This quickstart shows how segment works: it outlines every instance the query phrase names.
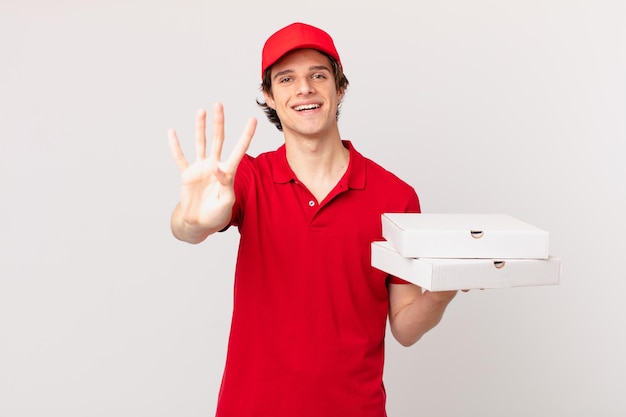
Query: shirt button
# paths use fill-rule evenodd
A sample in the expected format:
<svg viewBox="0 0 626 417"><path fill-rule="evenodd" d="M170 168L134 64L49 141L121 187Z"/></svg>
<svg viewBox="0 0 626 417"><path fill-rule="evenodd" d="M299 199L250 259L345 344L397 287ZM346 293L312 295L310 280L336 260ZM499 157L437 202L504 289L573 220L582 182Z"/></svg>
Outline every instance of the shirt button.
<svg viewBox="0 0 626 417"><path fill-rule="evenodd" d="M310 200L308 204L309 204L310 207L313 207L315 204L316 203L312 200Z"/></svg>

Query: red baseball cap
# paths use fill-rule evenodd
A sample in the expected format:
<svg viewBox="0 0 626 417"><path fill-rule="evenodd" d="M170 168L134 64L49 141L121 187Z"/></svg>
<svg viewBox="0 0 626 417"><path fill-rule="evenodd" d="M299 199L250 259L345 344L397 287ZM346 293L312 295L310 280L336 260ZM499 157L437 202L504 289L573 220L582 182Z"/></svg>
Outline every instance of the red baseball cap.
<svg viewBox="0 0 626 417"><path fill-rule="evenodd" d="M297 49L309 48L318 50L327 54L334 58L341 66L340 58L333 41L329 34L322 30L313 26L306 24L297 22L289 25L279 30L269 37L264 45L262 53L262 67L261 76L263 77L264 71L272 65L284 55L288 52Z"/></svg>

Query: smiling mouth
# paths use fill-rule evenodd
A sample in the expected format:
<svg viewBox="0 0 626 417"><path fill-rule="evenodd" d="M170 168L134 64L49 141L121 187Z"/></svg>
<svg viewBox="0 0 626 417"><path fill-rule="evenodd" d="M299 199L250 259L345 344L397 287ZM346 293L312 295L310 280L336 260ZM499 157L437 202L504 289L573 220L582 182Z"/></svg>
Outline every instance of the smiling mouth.
<svg viewBox="0 0 626 417"><path fill-rule="evenodd" d="M308 104L310 105L305 105L297 106L294 108L296 111L300 111L313 110L321 107L317 104Z"/></svg>

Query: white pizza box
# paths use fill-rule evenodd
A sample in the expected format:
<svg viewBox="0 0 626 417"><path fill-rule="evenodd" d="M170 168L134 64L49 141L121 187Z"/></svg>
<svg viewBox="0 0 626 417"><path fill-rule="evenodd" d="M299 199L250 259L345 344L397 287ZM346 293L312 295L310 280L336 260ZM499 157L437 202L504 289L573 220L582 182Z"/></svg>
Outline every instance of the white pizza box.
<svg viewBox="0 0 626 417"><path fill-rule="evenodd" d="M388 241L377 241L372 243L371 265L378 269L432 291L502 288L530 286L555 285L559 283L561 271L561 259L550 256L546 259L494 259L408 258L397 252Z"/></svg>
<svg viewBox="0 0 626 417"><path fill-rule="evenodd" d="M507 214L388 213L383 213L382 218L382 234L385 240L391 243L399 253L406 257L415 258L474 258L545 259L549 258L549 233L539 228Z"/></svg>

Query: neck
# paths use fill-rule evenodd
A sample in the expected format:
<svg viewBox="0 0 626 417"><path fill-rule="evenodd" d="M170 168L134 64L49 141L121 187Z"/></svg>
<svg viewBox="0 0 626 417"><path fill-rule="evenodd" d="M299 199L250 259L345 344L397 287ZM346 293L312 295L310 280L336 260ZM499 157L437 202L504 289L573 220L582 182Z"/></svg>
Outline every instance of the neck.
<svg viewBox="0 0 626 417"><path fill-rule="evenodd" d="M332 190L347 170L349 159L349 151L343 144L338 135L332 139L322 140L286 140L286 155L288 163L298 178L313 194L319 202Z"/></svg>

